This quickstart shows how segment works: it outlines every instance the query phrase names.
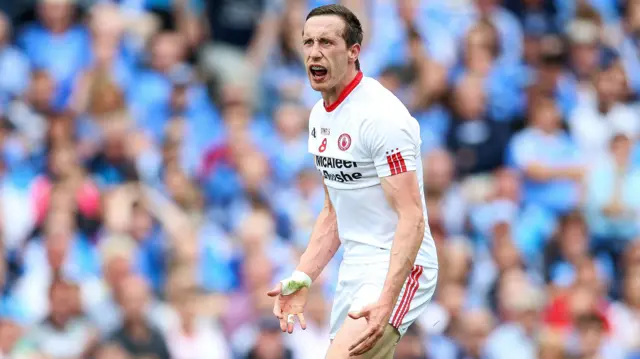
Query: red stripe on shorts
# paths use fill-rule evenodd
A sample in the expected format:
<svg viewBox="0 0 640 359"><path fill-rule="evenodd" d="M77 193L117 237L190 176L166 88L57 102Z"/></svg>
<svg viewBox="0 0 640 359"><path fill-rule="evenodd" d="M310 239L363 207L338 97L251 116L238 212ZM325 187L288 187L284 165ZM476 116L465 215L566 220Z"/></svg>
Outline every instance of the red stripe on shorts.
<svg viewBox="0 0 640 359"><path fill-rule="evenodd" d="M415 265L409 277L406 285L405 290L399 305L396 307L396 311L392 317L391 324L397 329L401 324L410 307L410 304L414 297L419 285L418 279L422 273L423 267Z"/></svg>

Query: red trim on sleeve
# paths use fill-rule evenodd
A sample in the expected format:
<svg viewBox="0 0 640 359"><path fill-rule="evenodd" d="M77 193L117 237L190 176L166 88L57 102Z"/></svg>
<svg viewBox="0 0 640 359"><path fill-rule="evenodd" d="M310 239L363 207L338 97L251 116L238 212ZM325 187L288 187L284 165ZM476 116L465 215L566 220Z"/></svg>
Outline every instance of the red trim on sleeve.
<svg viewBox="0 0 640 359"><path fill-rule="evenodd" d="M324 107L327 112L331 112L335 110L347 97L357 86L361 81L363 77L363 74L360 70L355 77L344 89L340 94L338 98L335 102L328 106L324 102Z"/></svg>
<svg viewBox="0 0 640 359"><path fill-rule="evenodd" d="M403 173L407 171L407 167L406 166L405 161L402 155L399 151L400 150L396 149L397 153L397 157L399 162L399 164L401 171L398 173Z"/></svg>
<svg viewBox="0 0 640 359"><path fill-rule="evenodd" d="M387 162L389 166L391 173L391 175L393 175L397 174L397 169L395 161L393 157L393 154L391 155L388 154L388 151L387 153Z"/></svg>

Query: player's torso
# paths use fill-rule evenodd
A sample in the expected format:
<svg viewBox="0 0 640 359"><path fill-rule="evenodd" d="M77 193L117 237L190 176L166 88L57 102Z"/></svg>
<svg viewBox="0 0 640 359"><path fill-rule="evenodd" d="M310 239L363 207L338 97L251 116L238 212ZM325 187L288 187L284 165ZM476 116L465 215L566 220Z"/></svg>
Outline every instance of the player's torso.
<svg viewBox="0 0 640 359"><path fill-rule="evenodd" d="M363 120L363 114L359 114L350 102L332 112L324 112L319 115L310 117L309 152L315 156L315 166L324 178L327 187L335 189L355 189L374 186L380 183L375 169L373 160L360 135L360 126Z"/></svg>

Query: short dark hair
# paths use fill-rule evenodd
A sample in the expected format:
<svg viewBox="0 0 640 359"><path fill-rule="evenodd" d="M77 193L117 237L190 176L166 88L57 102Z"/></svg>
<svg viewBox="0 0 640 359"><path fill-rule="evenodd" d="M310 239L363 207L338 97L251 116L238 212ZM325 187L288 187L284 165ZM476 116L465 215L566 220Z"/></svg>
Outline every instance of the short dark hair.
<svg viewBox="0 0 640 359"><path fill-rule="evenodd" d="M337 4L331 4L317 7L311 10L307 16L306 21L315 16L332 15L339 16L345 23L345 28L342 36L346 43L347 47L351 47L355 44L361 45L363 40L363 29L360 21L354 13L345 6ZM357 70L360 70L360 66L359 59L356 59L355 65Z"/></svg>

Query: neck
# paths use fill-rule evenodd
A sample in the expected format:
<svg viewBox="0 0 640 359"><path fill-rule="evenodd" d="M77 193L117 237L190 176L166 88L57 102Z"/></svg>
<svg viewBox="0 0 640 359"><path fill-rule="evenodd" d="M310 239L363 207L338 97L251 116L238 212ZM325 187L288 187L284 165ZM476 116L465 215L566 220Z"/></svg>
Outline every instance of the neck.
<svg viewBox="0 0 640 359"><path fill-rule="evenodd" d="M334 87L326 91L322 92L322 97L324 102L326 106L330 106L336 102L342 93L345 89L355 78L359 72L355 67L351 67L342 81Z"/></svg>
<svg viewBox="0 0 640 359"><path fill-rule="evenodd" d="M544 127L540 126L542 127L538 127L541 131L543 133L549 135L551 135L557 132L558 129L554 127Z"/></svg>
<svg viewBox="0 0 640 359"><path fill-rule="evenodd" d="M609 101L607 101L601 100L598 105L598 109L601 114L607 114L611 108L612 107L612 103Z"/></svg>
<svg viewBox="0 0 640 359"><path fill-rule="evenodd" d="M148 336L147 328L144 322L136 320L131 320L126 322L125 326L130 335L137 340L146 340Z"/></svg>
<svg viewBox="0 0 640 359"><path fill-rule="evenodd" d="M191 336L195 333L195 328L193 318L189 317L183 317L182 320L182 329L183 333L187 336Z"/></svg>

